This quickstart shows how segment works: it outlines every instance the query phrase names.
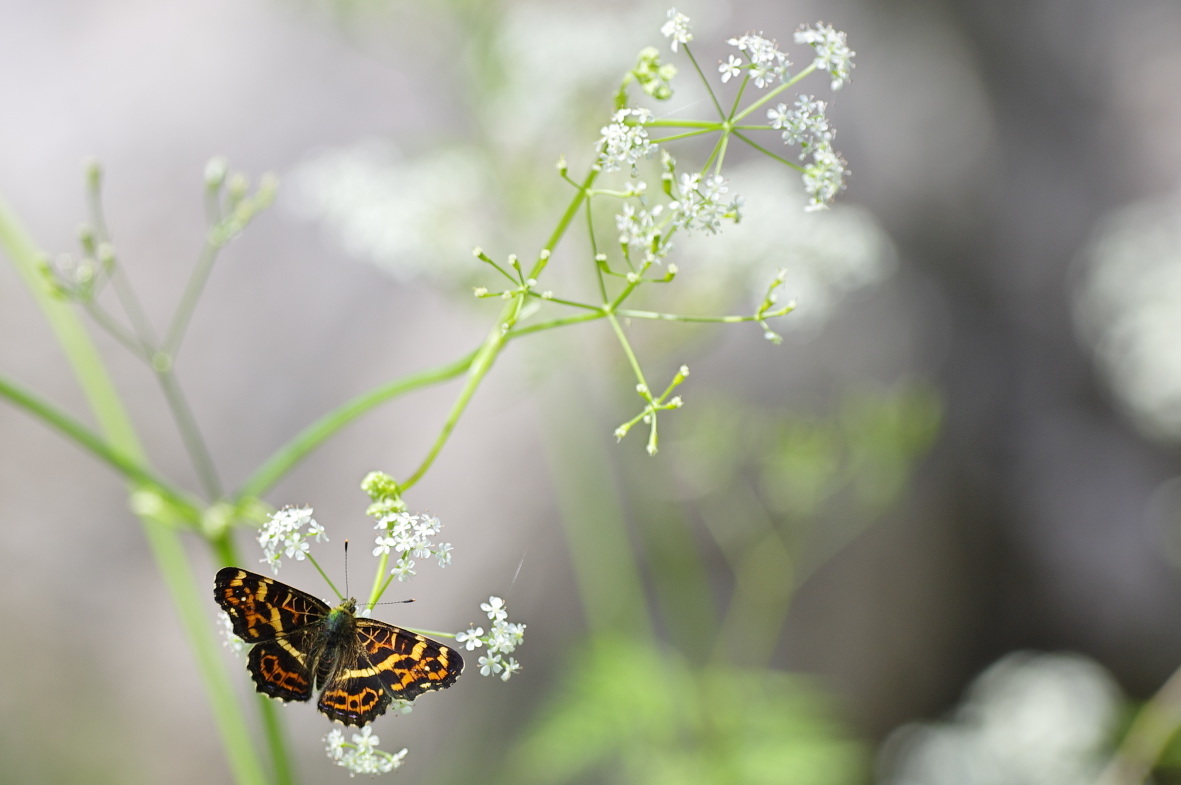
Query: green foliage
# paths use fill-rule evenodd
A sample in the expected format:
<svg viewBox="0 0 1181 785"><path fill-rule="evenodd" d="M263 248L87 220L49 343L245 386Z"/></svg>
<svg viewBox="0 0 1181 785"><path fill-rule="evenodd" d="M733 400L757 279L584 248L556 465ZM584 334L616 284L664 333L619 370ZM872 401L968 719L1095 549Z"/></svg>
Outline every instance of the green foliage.
<svg viewBox="0 0 1181 785"><path fill-rule="evenodd" d="M756 785L836 785L859 782L865 759L864 750L832 721L824 696L800 677L765 668L733 666L695 668L673 651L633 640L605 637L582 649L566 672L567 678L511 755L505 781L527 784L584 781L610 783Z"/></svg>

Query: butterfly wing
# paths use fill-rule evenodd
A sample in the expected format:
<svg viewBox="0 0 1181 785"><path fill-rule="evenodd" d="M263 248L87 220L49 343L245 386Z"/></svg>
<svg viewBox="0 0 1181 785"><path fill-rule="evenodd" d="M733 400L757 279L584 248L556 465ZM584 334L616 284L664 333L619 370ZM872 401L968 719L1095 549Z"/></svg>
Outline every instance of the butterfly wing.
<svg viewBox="0 0 1181 785"><path fill-rule="evenodd" d="M254 646L249 650L247 667L256 685L257 691L271 697L286 701L306 701L312 696L312 678L307 665L307 655L285 637L270 641L265 641Z"/></svg>
<svg viewBox="0 0 1181 785"><path fill-rule="evenodd" d="M230 617L235 634L249 644L288 636L295 631L321 621L330 609L326 604L311 595L264 576L234 567L220 569L215 578L214 596L219 605Z"/></svg>
<svg viewBox="0 0 1181 785"><path fill-rule="evenodd" d="M457 651L423 636L383 622L369 619L357 619L358 642L373 671L378 675L393 698L411 700L424 692L449 687L456 681L463 667L463 660Z"/></svg>
<svg viewBox="0 0 1181 785"><path fill-rule="evenodd" d="M345 656L320 696L318 708L324 714L347 725L363 726L385 712L393 699L409 700L426 691L445 688L454 683L463 667L462 658L452 649L422 636L380 621L358 618L356 622L356 648Z"/></svg>
<svg viewBox="0 0 1181 785"><path fill-rule="evenodd" d="M237 568L225 567L216 574L214 596L219 605L230 617L235 634L249 644L255 644L249 652L247 666L259 692L283 700L307 701L312 695L313 677L309 670L309 661L317 645L319 625L329 610L327 605L313 596L267 577Z"/></svg>

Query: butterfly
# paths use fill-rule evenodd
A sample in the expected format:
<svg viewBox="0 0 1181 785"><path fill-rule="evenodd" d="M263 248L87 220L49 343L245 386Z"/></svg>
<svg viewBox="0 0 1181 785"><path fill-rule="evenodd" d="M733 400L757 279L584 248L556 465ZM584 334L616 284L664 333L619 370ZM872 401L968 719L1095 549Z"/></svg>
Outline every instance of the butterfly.
<svg viewBox="0 0 1181 785"><path fill-rule="evenodd" d="M454 649L391 624L355 615L356 601L350 598L332 608L314 596L277 581L236 567L223 567L215 577L214 598L230 618L234 633L250 645L247 667L260 693L285 701L308 701L315 690L322 690L316 706L324 715L347 726L364 726L385 712L392 699L410 700L427 691L450 687L464 668L461 656Z"/></svg>

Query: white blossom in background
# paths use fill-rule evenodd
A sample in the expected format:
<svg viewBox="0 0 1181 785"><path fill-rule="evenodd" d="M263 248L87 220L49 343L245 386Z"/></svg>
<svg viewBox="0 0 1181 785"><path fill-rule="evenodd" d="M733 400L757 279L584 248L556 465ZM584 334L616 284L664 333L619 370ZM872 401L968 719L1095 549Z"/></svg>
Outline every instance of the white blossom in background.
<svg viewBox="0 0 1181 785"><path fill-rule="evenodd" d="M366 139L353 145L310 153L288 173L280 199L295 215L319 222L331 240L348 254L377 266L400 281L421 277L436 279L461 278L470 274L470 238L491 235L496 216L486 203L487 195L496 191L487 168L475 150L460 147L438 148L414 158L404 158L393 144Z"/></svg>
<svg viewBox="0 0 1181 785"><path fill-rule="evenodd" d="M954 716L945 722L908 725L893 734L884 745L879 766L882 785L1075 785L1093 782L1106 760L1105 753L1119 718L1119 691L1111 678L1098 664L1077 654L1014 653L997 662L976 679Z"/></svg>
<svg viewBox="0 0 1181 785"><path fill-rule="evenodd" d="M1083 275L1076 302L1076 316L1080 332L1092 347L1099 367L1121 405L1143 432L1157 438L1181 440L1181 299L1181 194L1168 199L1137 204L1108 215L1082 251Z"/></svg>

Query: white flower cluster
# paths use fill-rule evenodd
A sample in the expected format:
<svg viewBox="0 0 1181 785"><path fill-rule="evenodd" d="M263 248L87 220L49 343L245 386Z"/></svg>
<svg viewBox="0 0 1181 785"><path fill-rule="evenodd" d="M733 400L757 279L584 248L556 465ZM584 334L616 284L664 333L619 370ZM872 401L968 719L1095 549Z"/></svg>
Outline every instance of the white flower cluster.
<svg viewBox="0 0 1181 785"><path fill-rule="evenodd" d="M671 39L670 46L672 51L676 52L679 46L687 44L693 40L693 36L689 26L690 20L685 14L679 12L674 8L670 8L668 12L668 18L660 31L665 37Z"/></svg>
<svg viewBox="0 0 1181 785"><path fill-rule="evenodd" d="M312 518L312 507L286 507L272 514L260 531L258 541L264 553L263 562L269 565L276 575L281 564L280 557L284 556L290 559L303 560L310 548L310 539L320 542L328 540L324 528Z"/></svg>
<svg viewBox="0 0 1181 785"><path fill-rule="evenodd" d="M725 202L725 194L729 191L721 175L704 176L700 173L688 174L682 173L680 177L678 199L669 205L674 213L674 221L687 230L700 229L712 234L717 233L721 225L721 219L725 218L736 223L740 220L743 201L742 196L737 196Z"/></svg>
<svg viewBox="0 0 1181 785"><path fill-rule="evenodd" d="M488 653L479 657L478 662L481 674L486 676L499 675L502 680L506 681L521 668L521 664L512 657L504 657L516 649L523 641L526 624L508 622L505 602L499 597L493 596L480 606L491 621L491 630L486 635L482 627L472 627L456 635L456 642L464 644L467 650L473 650L486 645Z"/></svg>
<svg viewBox="0 0 1181 785"><path fill-rule="evenodd" d="M785 103L779 103L774 109L768 110L767 115L773 128L781 130L783 139L786 144L797 144L801 147L800 158L804 158L809 153L821 146L830 146L833 136L833 131L825 114L827 106L826 102L807 95L799 95L790 110Z"/></svg>
<svg viewBox="0 0 1181 785"><path fill-rule="evenodd" d="M775 41L758 34L748 34L729 39L727 43L737 48L746 58L745 64L742 58L730 54L728 61L718 66L724 82L739 75L742 70L748 70L750 79L760 88L784 81L788 78L791 64L786 54L779 50Z"/></svg>
<svg viewBox="0 0 1181 785"><path fill-rule="evenodd" d="M826 210L834 198L844 187L844 177L849 173L844 159L829 146L825 145L814 150L812 163L806 165L802 178L809 200L804 209L808 211Z"/></svg>
<svg viewBox="0 0 1181 785"><path fill-rule="evenodd" d="M379 737L373 735L371 727L364 727L360 732L352 734L352 743L346 742L342 730L335 728L324 737L328 757L339 765L348 769L351 777L357 774L368 774L372 775L388 773L401 766L407 754L406 748L392 754L376 748L380 742Z"/></svg>
<svg viewBox="0 0 1181 785"><path fill-rule="evenodd" d="M836 30L830 25L819 23L817 25L803 28L794 34L795 43L811 45L816 53L813 63L818 69L830 71L831 76L831 89L838 90L850 79L853 66L852 59L856 53L848 48L846 32Z"/></svg>
<svg viewBox="0 0 1181 785"><path fill-rule="evenodd" d="M656 205L650 209L645 208L641 199L639 207L629 203L625 203L621 212L615 216L616 226L619 232L619 241L629 259L643 258L648 263L659 262L668 252L669 246L663 239L662 229L658 221L664 210L664 205Z"/></svg>
<svg viewBox="0 0 1181 785"><path fill-rule="evenodd" d="M649 138L644 124L652 120L652 113L646 109L625 109L618 110L613 116L611 123L601 129L602 136L597 144L599 152L599 164L604 172L619 172L626 164L634 173L640 160L650 158L658 147Z"/></svg>
<svg viewBox="0 0 1181 785"><path fill-rule="evenodd" d="M224 611L219 611L218 615L220 630L223 639L223 646L229 648L236 654L240 654L246 649L246 642L235 634L233 628L233 624L228 614Z"/></svg>
<svg viewBox="0 0 1181 785"><path fill-rule="evenodd" d="M450 543L436 543L431 540L441 531L441 523L437 517L411 514L406 512L397 512L383 515L374 526L379 530L373 552L374 556L396 553L399 559L390 572L400 581L405 581L415 574L415 559L434 558L442 568L451 562L452 547Z"/></svg>
<svg viewBox="0 0 1181 785"><path fill-rule="evenodd" d="M848 173L845 160L832 148L834 132L825 114L827 103L808 95L799 95L791 108L782 102L766 113L773 128L781 130L785 144L799 144L801 160L812 155L812 162L806 165L802 178L810 201L804 209L811 211L825 209L844 186L844 178Z"/></svg>

